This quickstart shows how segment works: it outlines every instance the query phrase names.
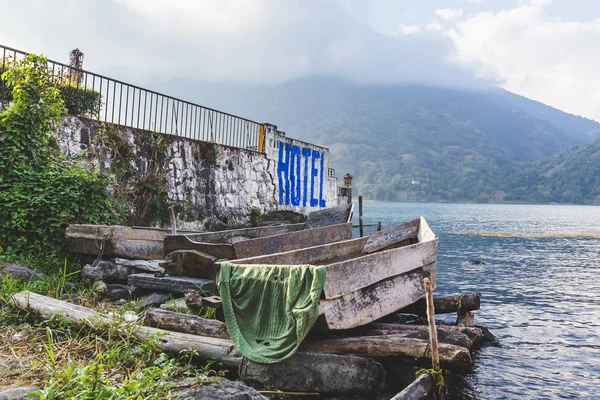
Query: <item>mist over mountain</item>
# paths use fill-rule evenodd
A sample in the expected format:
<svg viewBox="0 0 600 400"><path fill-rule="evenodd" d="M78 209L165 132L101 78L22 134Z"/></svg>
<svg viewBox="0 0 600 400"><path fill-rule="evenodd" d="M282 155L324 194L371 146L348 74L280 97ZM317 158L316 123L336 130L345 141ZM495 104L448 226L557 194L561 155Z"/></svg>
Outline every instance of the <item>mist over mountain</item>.
<svg viewBox="0 0 600 400"><path fill-rule="evenodd" d="M339 177L347 172L353 175L358 192L368 199L398 201L462 201L493 202L512 201L593 203L600 189L594 179L579 178L579 174L589 175L588 163L598 166L597 156L591 157L591 149L566 151L596 138L600 133L600 124L592 120L572 115L495 87L484 89L464 89L419 85L361 85L331 77L322 76L295 80L275 86L247 86L226 84L190 85L171 82L169 90L207 105L263 122L273 123L293 137L321 144L331 149L330 166L336 169ZM553 184L554 180L583 183L579 188L572 185ZM561 165L554 174L549 172L556 163Z"/></svg>

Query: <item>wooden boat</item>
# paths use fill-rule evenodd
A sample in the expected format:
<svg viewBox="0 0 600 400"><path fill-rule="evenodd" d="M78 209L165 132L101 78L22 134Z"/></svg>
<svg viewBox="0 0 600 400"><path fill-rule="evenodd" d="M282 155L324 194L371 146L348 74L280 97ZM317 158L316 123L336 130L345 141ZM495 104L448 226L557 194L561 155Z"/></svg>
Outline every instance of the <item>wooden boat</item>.
<svg viewBox="0 0 600 400"><path fill-rule="evenodd" d="M100 254L105 257L117 257L131 259L155 260L163 258L162 252L163 242L166 231L153 229L136 229L124 226L112 226L86 225L74 224L67 227L65 234L71 252L81 254L97 256Z"/></svg>
<svg viewBox="0 0 600 400"><path fill-rule="evenodd" d="M353 206L350 204L316 211L310 213L306 223L247 228L205 233L173 235L169 234L165 235L163 252L165 256L175 251L192 250L218 258L231 259L244 258L287 251L324 244L351 238L351 223Z"/></svg>
<svg viewBox="0 0 600 400"><path fill-rule="evenodd" d="M265 237L346 222L352 219L352 204L338 207L311 212L306 223L259 227L216 232L200 233L192 231L180 231L180 235L169 235L170 230L158 228L72 224L67 227L65 234L71 253L109 257L117 257L129 259L160 260L163 256L176 249L186 249L199 250L219 258L231 258L233 254L233 244L244 240ZM315 240L308 240L309 245L328 243L333 240L347 239L344 228L333 235L330 231L319 239L319 235L315 234ZM243 245L238 245L239 253L247 257L258 255L251 251L242 251ZM291 250L290 246L283 241L281 246L275 247L273 251ZM196 240L204 242L197 246ZM211 244L207 247L204 243Z"/></svg>
<svg viewBox="0 0 600 400"><path fill-rule="evenodd" d="M320 302L320 319L316 326L331 330L351 328L369 323L411 304L424 296L423 277L429 277L435 288L438 240L429 227L425 219L421 217L410 222L385 229L365 237L281 253L235 260L235 264L257 264L290 265L309 264L326 266L327 270L326 282Z"/></svg>

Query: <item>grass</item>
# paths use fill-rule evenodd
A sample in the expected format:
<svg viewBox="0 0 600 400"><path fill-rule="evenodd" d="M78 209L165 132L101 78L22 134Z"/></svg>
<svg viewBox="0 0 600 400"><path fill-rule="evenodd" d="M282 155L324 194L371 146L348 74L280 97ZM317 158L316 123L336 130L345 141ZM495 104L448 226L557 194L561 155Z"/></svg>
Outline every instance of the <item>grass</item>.
<svg viewBox="0 0 600 400"><path fill-rule="evenodd" d="M76 325L57 317L42 322L26 312L15 309L10 304L11 295L26 290L53 297L69 294L75 303L93 308L98 311L120 315L127 311L142 312L138 302L128 302L119 306L95 301L90 290L84 288L79 273L81 264L74 261L47 258L8 259L0 256L0 264L21 262L37 268L46 274L43 279L24 282L4 277L0 279L0 359L27 362L25 367L0 370L0 389L10 387L37 385L43 389L37 393L42 400L75 399L174 399L178 397L176 390L200 385L223 373L211 363L196 364L193 353L184 354L174 357L161 352L157 346L158 337L150 337L142 343L138 342L133 334L134 324L125 328L117 322L100 326Z"/></svg>

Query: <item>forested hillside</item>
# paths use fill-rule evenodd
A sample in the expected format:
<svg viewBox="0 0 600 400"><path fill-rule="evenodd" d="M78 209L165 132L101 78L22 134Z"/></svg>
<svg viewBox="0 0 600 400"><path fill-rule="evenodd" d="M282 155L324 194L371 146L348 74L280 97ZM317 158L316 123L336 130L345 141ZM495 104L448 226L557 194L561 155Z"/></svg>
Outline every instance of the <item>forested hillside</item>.
<svg viewBox="0 0 600 400"><path fill-rule="evenodd" d="M568 179L566 174L572 174L570 181L592 184L586 177L579 178L587 161L566 155L554 156L592 140L600 134L600 123L575 116L497 88L485 90L464 90L416 85L392 86L374 86L358 85L327 77L319 77L294 81L276 86L239 87L220 85L191 87L172 84L170 90L179 90L183 96L257 120L274 123L291 136L325 145L331 149L331 164L340 176L348 172L352 174L359 192L369 199L407 201L537 201L550 201L588 203L594 201L593 188L575 192L570 186L559 195L560 186L542 194L536 192L535 187L544 188L556 179ZM557 173L546 176L543 168L564 159L565 165Z"/></svg>

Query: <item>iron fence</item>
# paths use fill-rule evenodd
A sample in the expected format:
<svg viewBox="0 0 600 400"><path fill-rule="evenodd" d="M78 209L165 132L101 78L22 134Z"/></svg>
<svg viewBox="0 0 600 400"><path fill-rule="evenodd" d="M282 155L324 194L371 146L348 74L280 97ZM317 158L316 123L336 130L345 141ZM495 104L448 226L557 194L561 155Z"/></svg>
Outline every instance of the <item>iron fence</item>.
<svg viewBox="0 0 600 400"><path fill-rule="evenodd" d="M56 81L61 89L71 93L84 101L71 109L67 103L70 113L132 128L152 131L258 151L259 147L259 135L262 131L260 123L183 100L55 61L48 60L49 78ZM12 61L24 58L28 53L15 49L0 45L2 73ZM0 110L10 99L10 92L4 83L0 78Z"/></svg>

